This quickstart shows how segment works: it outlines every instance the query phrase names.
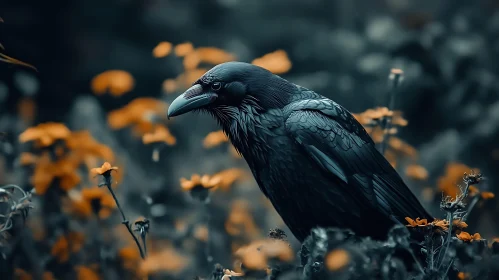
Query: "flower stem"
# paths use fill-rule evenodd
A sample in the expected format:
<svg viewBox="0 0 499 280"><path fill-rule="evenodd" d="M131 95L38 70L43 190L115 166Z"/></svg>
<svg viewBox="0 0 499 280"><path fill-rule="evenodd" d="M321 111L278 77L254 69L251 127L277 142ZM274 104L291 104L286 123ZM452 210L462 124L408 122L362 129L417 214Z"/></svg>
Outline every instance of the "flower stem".
<svg viewBox="0 0 499 280"><path fill-rule="evenodd" d="M478 195L476 196L475 196L471 202L469 207L468 208L467 213L463 216L462 220L464 223L469 216L471 212L474 208L480 199L480 196Z"/></svg>
<svg viewBox="0 0 499 280"><path fill-rule="evenodd" d="M438 267L439 270L442 266L444 262L445 258L446 255L450 246L450 244L452 241L452 234L453 216L453 212L448 212L447 214L447 218L449 222L449 226L448 230L447 241L446 247L444 251L439 253L439 259L440 263Z"/></svg>
<svg viewBox="0 0 499 280"><path fill-rule="evenodd" d="M211 213L209 210L209 201L203 206L205 206L206 220L206 224L208 232L208 239L206 240L205 249L205 253L206 259L210 264L213 260L213 257L211 256L210 239L210 233L211 235L210 228Z"/></svg>
<svg viewBox="0 0 499 280"><path fill-rule="evenodd" d="M396 92L403 79L403 71L399 69L392 69L389 76L390 88L390 96L388 104L388 110L392 111L395 106L395 102ZM391 117L386 117L381 125L382 125L383 136L383 140L380 144L380 152L384 155L390 135L389 131L391 127Z"/></svg>
<svg viewBox="0 0 499 280"><path fill-rule="evenodd" d="M144 254L146 256L147 256L147 252L146 237L146 233L144 232L145 233L141 233L141 238L143 246Z"/></svg>
<svg viewBox="0 0 499 280"><path fill-rule="evenodd" d="M139 250L142 259L145 259L145 255L141 245L139 241L131 229L129 220L126 217L112 188L110 183L107 183L112 180L106 180L106 186L110 192L122 216L122 222L126 227L128 231L133 238Z"/></svg>

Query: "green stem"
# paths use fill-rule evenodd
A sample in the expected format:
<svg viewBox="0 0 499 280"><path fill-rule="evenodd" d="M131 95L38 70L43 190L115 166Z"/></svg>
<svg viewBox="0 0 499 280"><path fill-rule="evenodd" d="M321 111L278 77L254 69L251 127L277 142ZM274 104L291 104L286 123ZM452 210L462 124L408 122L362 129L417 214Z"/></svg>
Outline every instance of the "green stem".
<svg viewBox="0 0 499 280"><path fill-rule="evenodd" d="M141 237L143 245L144 253L145 256L147 256L147 252L146 237L146 233L144 232L145 233L141 233Z"/></svg>
<svg viewBox="0 0 499 280"><path fill-rule="evenodd" d="M447 217L447 218L449 222L449 227L448 231L447 242L446 247L444 251L439 253L439 259L440 265L439 263L438 269L440 269L441 268L443 264L449 248L452 241L452 234L453 216L453 212L448 212Z"/></svg>
<svg viewBox="0 0 499 280"><path fill-rule="evenodd" d="M145 255L141 245L139 241L131 229L129 220L126 217L113 190L112 189L111 184L108 182L112 181L108 178L106 178L106 186L110 192L121 214L122 218L122 222L126 227L128 231L133 238L139 250L142 259L145 259Z"/></svg>
<svg viewBox="0 0 499 280"><path fill-rule="evenodd" d="M389 81L390 79L391 85L390 96L388 104L388 110L392 111L395 106L395 102L396 94L397 89L401 83L403 78L403 72L395 72L393 69L389 76ZM391 117L385 117L383 123L382 122L383 139L380 146L380 150L381 154L384 154L390 136L389 131L391 127Z"/></svg>
<svg viewBox="0 0 499 280"><path fill-rule="evenodd" d="M474 208L480 199L480 196L478 195L476 196L475 196L471 202L468 210L466 214L463 216L462 220L464 223L469 216L471 212Z"/></svg>

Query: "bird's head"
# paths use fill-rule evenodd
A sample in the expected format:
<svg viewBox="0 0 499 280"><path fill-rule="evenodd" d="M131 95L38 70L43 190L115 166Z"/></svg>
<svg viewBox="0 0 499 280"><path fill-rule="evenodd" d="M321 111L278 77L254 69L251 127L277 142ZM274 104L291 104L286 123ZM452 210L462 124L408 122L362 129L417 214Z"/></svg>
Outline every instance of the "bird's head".
<svg viewBox="0 0 499 280"><path fill-rule="evenodd" d="M251 64L239 62L228 62L216 66L207 72L188 89L174 100L169 107L168 112L168 117L172 117L196 110L206 111L213 114L222 124L227 124L239 116L242 111L249 112L260 112L272 109L284 107L287 103L290 96L296 89L294 85L263 68Z"/></svg>

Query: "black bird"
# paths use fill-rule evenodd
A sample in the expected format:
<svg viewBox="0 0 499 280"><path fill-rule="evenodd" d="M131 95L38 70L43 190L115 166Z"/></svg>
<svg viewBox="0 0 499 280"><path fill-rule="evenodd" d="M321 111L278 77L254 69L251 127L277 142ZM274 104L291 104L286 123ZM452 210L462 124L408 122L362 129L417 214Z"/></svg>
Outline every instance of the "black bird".
<svg viewBox="0 0 499 280"><path fill-rule="evenodd" d="M214 116L234 146L246 160L261 190L270 201L297 239L303 241L309 234L311 229L318 226L348 228L360 235L381 239L385 238L388 231L395 224L405 223L404 217L432 219L383 155L379 153L370 137L359 122L342 106L310 90L290 82L258 66L240 62L228 62L214 67L206 73L190 88L172 102L168 110L168 118L192 111L205 111Z"/></svg>

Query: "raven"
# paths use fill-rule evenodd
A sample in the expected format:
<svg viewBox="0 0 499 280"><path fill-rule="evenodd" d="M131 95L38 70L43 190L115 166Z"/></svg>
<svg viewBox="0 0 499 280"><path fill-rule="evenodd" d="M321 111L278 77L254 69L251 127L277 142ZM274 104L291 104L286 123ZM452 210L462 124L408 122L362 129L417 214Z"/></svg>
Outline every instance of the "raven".
<svg viewBox="0 0 499 280"><path fill-rule="evenodd" d="M258 66L240 62L228 62L216 66L207 72L187 90L173 101L168 109L168 118L192 111L202 111L210 113L219 123L238 152L243 156L252 172L260 189L273 205L295 237L302 243L314 227L337 227L350 229L360 236L369 236L382 240L394 225L404 223L404 217L431 219L430 216L383 155L376 149L373 141L359 122L342 106L308 89L292 83Z"/></svg>

